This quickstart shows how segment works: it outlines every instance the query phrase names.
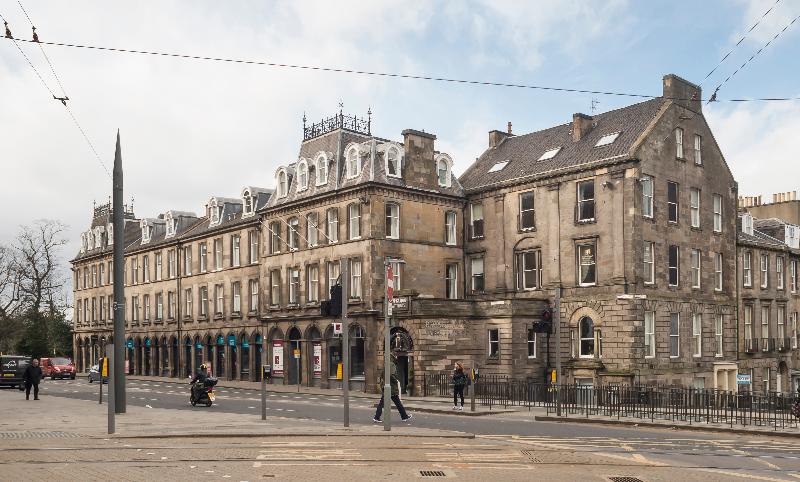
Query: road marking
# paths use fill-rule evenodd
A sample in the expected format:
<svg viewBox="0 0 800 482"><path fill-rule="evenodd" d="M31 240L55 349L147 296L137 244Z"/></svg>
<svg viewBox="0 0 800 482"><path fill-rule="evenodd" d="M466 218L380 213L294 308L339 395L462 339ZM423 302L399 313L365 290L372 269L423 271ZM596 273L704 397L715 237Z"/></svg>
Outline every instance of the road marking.
<svg viewBox="0 0 800 482"><path fill-rule="evenodd" d="M693 470L696 470L713 473L738 477L759 480L775 482L784 482L785 479L780 479L763 476L759 476L754 474L745 474L726 470L705 468L696 468Z"/></svg>

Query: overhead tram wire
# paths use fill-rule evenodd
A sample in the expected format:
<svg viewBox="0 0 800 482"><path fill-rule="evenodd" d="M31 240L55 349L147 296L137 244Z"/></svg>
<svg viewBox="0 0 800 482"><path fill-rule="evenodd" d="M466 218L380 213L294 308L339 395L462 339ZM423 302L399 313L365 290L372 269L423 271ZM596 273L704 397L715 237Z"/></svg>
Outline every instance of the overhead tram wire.
<svg viewBox="0 0 800 482"><path fill-rule="evenodd" d="M109 178L112 178L111 172L102 160L93 144L89 138L85 131L68 105L62 99L62 103L76 126L89 146L92 152ZM55 94L19 44L18 41L33 43L39 43L31 40L19 39L12 37L7 38L12 41L23 56L43 85L51 95L55 99L61 100ZM7 23L5 17L0 14L0 19Z"/></svg>
<svg viewBox="0 0 800 482"><path fill-rule="evenodd" d="M337 67L329 67L310 65L292 64L254 60L228 58L131 49L59 42L49 42L41 41L38 43L53 46L88 49L102 51L167 57L185 59L265 66L270 67L328 72L370 76L442 82L484 86L516 88L571 93L587 94L648 99L663 97L658 95L582 89L501 82L431 76L360 70ZM766 101L800 101L800 97L777 97L775 98L754 98L720 99L716 101L741 102ZM680 98L668 98L672 100L697 100ZM16 39L25 42L33 42L30 40Z"/></svg>
<svg viewBox="0 0 800 482"><path fill-rule="evenodd" d="M60 88L64 98L69 98L63 86L59 77L56 72L54 67L40 42L35 42L38 43L41 51L51 70L52 74ZM28 20L34 32L35 32L36 28L30 17L25 9L19 0L17 1L21 9L25 16Z"/></svg>
<svg viewBox="0 0 800 482"><path fill-rule="evenodd" d="M770 7L750 28L732 48L723 56L712 70L708 72L708 73L698 85L701 86L721 65L739 46L746 38L760 23L774 8L781 0L776 0Z"/></svg>
<svg viewBox="0 0 800 482"><path fill-rule="evenodd" d="M716 95L719 90L739 72L758 56L782 34L800 19L800 15L798 15L779 31L763 46L754 53L738 68L717 86L708 102L716 100Z"/></svg>

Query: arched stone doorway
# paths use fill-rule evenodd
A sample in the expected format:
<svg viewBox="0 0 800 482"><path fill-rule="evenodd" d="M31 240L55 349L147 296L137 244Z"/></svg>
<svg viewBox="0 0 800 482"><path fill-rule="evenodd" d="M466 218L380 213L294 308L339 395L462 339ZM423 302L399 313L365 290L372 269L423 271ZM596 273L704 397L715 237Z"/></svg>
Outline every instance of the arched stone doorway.
<svg viewBox="0 0 800 482"><path fill-rule="evenodd" d="M414 383L414 372L413 353L414 345L412 337L405 328L399 327L395 327L391 329L390 345L392 352L397 355L397 359L398 377L400 381L402 393L410 393Z"/></svg>
<svg viewBox="0 0 800 482"><path fill-rule="evenodd" d="M253 372L250 378L253 381L261 381L261 377L263 352L263 336L257 332L253 337L253 345L252 349L253 361Z"/></svg>
<svg viewBox="0 0 800 482"><path fill-rule="evenodd" d="M148 376L152 374L152 359L151 357L152 341L150 337L145 337L143 345L142 358L143 356L143 370L145 370L141 373Z"/></svg>
<svg viewBox="0 0 800 482"><path fill-rule="evenodd" d="M226 367L226 359L225 352L226 354L225 345L226 341L224 336L220 333L218 333L216 338L215 357L215 362L216 376L221 378L227 376Z"/></svg>
<svg viewBox="0 0 800 482"><path fill-rule="evenodd" d="M172 336L169 342L170 349L169 362L170 369L169 376L174 377L178 377L179 371L179 356L178 337Z"/></svg>
<svg viewBox="0 0 800 482"><path fill-rule="evenodd" d="M249 380L250 378L251 355L250 340L247 333L241 333L239 338L240 352L240 369L239 378L242 380Z"/></svg>
<svg viewBox="0 0 800 482"><path fill-rule="evenodd" d="M273 383L282 384L285 377L284 336L281 330L276 327L271 330L268 337L268 348L269 362L272 366Z"/></svg>
<svg viewBox="0 0 800 482"><path fill-rule="evenodd" d="M85 370L83 354L83 341L78 337L77 341L75 362L76 368L79 372L83 372L87 370Z"/></svg>
<svg viewBox="0 0 800 482"><path fill-rule="evenodd" d="M128 338L126 342L126 373L130 375L134 373L134 342L133 338Z"/></svg>

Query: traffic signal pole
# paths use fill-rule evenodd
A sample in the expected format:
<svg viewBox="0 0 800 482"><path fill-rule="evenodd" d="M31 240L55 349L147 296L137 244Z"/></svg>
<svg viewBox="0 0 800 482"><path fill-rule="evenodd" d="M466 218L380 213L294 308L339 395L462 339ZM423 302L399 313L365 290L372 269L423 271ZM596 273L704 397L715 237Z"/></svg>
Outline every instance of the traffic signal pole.
<svg viewBox="0 0 800 482"><path fill-rule="evenodd" d="M341 307L342 339L342 353L343 359L342 382L343 398L344 420L344 427L349 427L350 423L349 398L350 356L349 343L349 330L347 314L349 295L349 259L343 258L340 262L340 272L342 292Z"/></svg>

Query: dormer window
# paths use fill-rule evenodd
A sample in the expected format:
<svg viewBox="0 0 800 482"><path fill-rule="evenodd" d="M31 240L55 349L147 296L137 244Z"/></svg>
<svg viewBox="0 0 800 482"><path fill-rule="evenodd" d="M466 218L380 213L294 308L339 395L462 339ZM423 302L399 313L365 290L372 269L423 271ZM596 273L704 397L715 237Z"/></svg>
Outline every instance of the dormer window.
<svg viewBox="0 0 800 482"><path fill-rule="evenodd" d="M165 237L168 238L175 236L177 228L177 220L172 218L172 213L170 212L165 216L166 222L166 233Z"/></svg>
<svg viewBox="0 0 800 482"><path fill-rule="evenodd" d="M97 249L102 248L102 235L104 228L103 226L99 226L95 227L94 241L94 245L93 247Z"/></svg>
<svg viewBox="0 0 800 482"><path fill-rule="evenodd" d="M744 214L742 217L742 230L744 233L753 236L753 219L752 215L748 214Z"/></svg>
<svg viewBox="0 0 800 482"><path fill-rule="evenodd" d="M316 165L316 186L327 184L328 167L328 163L327 156L322 152L316 159L315 163Z"/></svg>
<svg viewBox="0 0 800 482"><path fill-rule="evenodd" d="M255 209L257 200L256 194L249 189L245 189L242 193L243 209L242 214L242 218L251 216L255 213Z"/></svg>
<svg viewBox="0 0 800 482"><path fill-rule="evenodd" d="M451 187L451 178L452 160L447 154L440 154L435 158L436 164L438 185L441 187Z"/></svg>
<svg viewBox="0 0 800 482"><path fill-rule="evenodd" d="M354 146L348 150L346 158L346 163L347 177L352 178L358 176L360 173L358 150L358 146Z"/></svg>
<svg viewBox="0 0 800 482"><path fill-rule="evenodd" d="M298 164L297 172L298 174L298 190L303 190L307 189L308 185L308 179L309 175L307 162L305 160L301 160Z"/></svg>
<svg viewBox="0 0 800 482"><path fill-rule="evenodd" d="M87 251L87 247L88 243L86 233L81 233L81 251L82 253L86 251Z"/></svg>
<svg viewBox="0 0 800 482"><path fill-rule="evenodd" d="M390 147L386 152L386 172L387 176L392 177L401 177L401 163L400 154L399 150L395 147Z"/></svg>
<svg viewBox="0 0 800 482"><path fill-rule="evenodd" d="M141 223L141 239L142 237L141 243L144 244L149 243L151 239L153 228L148 222L143 220Z"/></svg>
<svg viewBox="0 0 800 482"><path fill-rule="evenodd" d="M89 250L93 249L94 243L94 236L91 230L86 233L87 243L86 242L88 251Z"/></svg>
<svg viewBox="0 0 800 482"><path fill-rule="evenodd" d="M286 171L282 169L278 172L277 179L278 197L285 197L288 193L288 179Z"/></svg>

